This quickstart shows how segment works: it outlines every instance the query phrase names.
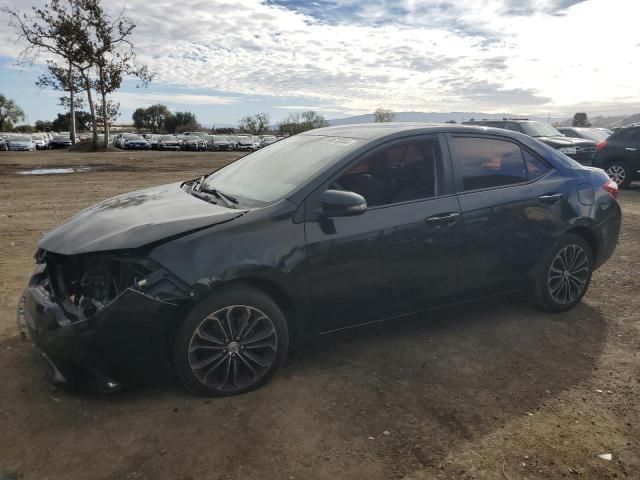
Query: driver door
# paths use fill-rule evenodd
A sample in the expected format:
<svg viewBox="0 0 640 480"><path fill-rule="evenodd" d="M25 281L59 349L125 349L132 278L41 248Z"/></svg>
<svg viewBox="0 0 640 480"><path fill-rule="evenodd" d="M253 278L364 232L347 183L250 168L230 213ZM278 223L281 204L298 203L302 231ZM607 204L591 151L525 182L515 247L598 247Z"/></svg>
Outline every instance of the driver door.
<svg viewBox="0 0 640 480"><path fill-rule="evenodd" d="M450 173L443 160L439 136L430 136L395 142L379 148L356 161L307 200L306 235L311 296L315 323L319 331L329 331L419 311L444 302L455 291L457 280L456 234L460 205L453 192ZM316 213L319 209L318 196L328 188L339 188L361 194L367 201L368 209L360 215L338 218L324 218Z"/></svg>

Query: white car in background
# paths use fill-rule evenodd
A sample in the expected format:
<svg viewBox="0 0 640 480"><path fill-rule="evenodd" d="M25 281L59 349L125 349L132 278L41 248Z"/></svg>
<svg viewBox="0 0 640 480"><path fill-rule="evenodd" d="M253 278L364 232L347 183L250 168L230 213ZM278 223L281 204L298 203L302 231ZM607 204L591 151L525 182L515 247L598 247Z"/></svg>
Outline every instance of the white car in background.
<svg viewBox="0 0 640 480"><path fill-rule="evenodd" d="M237 143L238 141L237 148L238 150L242 150L251 151L256 150L256 141L252 135L237 135Z"/></svg>
<svg viewBox="0 0 640 480"><path fill-rule="evenodd" d="M238 141L237 136L233 135L227 135L226 138L230 144L233 151L234 150L238 150Z"/></svg>
<svg viewBox="0 0 640 480"><path fill-rule="evenodd" d="M35 146L36 151L37 150L44 150L48 148L49 141L48 137L43 134L33 134L31 136Z"/></svg>
<svg viewBox="0 0 640 480"><path fill-rule="evenodd" d="M15 135L10 138L8 142L8 149L11 151L34 151L35 147L34 141L30 135Z"/></svg>
<svg viewBox="0 0 640 480"><path fill-rule="evenodd" d="M278 138L274 135L265 135L261 137L261 147L264 147L272 144L277 142Z"/></svg>
<svg viewBox="0 0 640 480"><path fill-rule="evenodd" d="M232 150L233 146L226 136L220 135L208 135L207 138L207 150L214 151L225 151Z"/></svg>

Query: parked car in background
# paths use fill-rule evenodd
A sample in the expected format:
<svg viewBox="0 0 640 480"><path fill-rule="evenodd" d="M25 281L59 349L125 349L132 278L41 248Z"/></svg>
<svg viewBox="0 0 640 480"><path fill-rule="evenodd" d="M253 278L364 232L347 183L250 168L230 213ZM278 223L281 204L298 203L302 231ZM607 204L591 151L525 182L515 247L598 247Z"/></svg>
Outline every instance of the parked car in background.
<svg viewBox="0 0 640 480"><path fill-rule="evenodd" d="M595 154L597 142L576 138L570 138L565 136L552 126L544 122L521 119L504 119L502 120L484 120L463 122L464 125L486 126L505 129L522 133L537 139L563 153L584 165L591 165Z"/></svg>
<svg viewBox="0 0 640 480"><path fill-rule="evenodd" d="M158 141L161 135L154 134L149 136L147 139L152 150L157 150L158 148Z"/></svg>
<svg viewBox="0 0 640 480"><path fill-rule="evenodd" d="M617 129L614 133L605 140L598 144L595 158L593 164L598 167L603 168L609 176L619 187L624 188L628 187L632 181L640 179L640 125L632 125Z"/></svg>
<svg viewBox="0 0 640 480"><path fill-rule="evenodd" d="M7 142L4 137L0 136L0 151L7 151L8 149Z"/></svg>
<svg viewBox="0 0 640 480"><path fill-rule="evenodd" d="M129 133L122 133L118 138L116 142L116 147L123 149L125 149L125 145L127 140L132 137L137 136L137 134Z"/></svg>
<svg viewBox="0 0 640 480"><path fill-rule="evenodd" d="M207 139L207 150L214 151L228 151L233 149L232 145L229 141L227 137L222 135L210 135L206 137Z"/></svg>
<svg viewBox="0 0 640 480"><path fill-rule="evenodd" d="M35 150L35 144L32 137L29 135L20 135L11 136L8 142L8 150L13 151L31 151Z"/></svg>
<svg viewBox="0 0 640 480"><path fill-rule="evenodd" d="M604 130L596 128L574 127L558 127L557 130L567 137L587 139L598 143L604 140L609 137L611 133L608 133Z"/></svg>
<svg viewBox="0 0 640 480"><path fill-rule="evenodd" d="M205 138L209 134L205 132L184 132L184 136L197 136L203 138Z"/></svg>
<svg viewBox="0 0 640 480"><path fill-rule="evenodd" d="M158 150L180 150L182 145L181 141L177 137L173 135L161 135L158 139Z"/></svg>
<svg viewBox="0 0 640 480"><path fill-rule="evenodd" d="M202 137L198 135L185 135L182 145L182 150L193 151L205 151L207 147L207 140L206 136Z"/></svg>
<svg viewBox="0 0 640 480"><path fill-rule="evenodd" d="M261 141L260 143L261 147L267 146L272 144L278 141L277 137L274 135L265 135L261 137Z"/></svg>
<svg viewBox="0 0 640 480"><path fill-rule="evenodd" d="M238 140L236 135L227 135L226 137L229 142L231 145L232 150L238 150Z"/></svg>
<svg viewBox="0 0 640 480"><path fill-rule="evenodd" d="M125 149L130 150L149 150L150 148L149 142L140 135L131 135L124 138L123 143Z"/></svg>
<svg viewBox="0 0 640 480"><path fill-rule="evenodd" d="M35 257L37 264L23 297L25 322L36 345L44 351L59 379L72 382L92 381L108 390L127 383L148 382L176 372L188 390L202 395L225 396L251 391L267 382L282 365L291 341L301 345L320 334L409 315L489 295L524 290L539 308L552 312L566 311L579 303L589 287L592 273L608 259L616 247L622 220L617 187L602 170L584 167L533 138L505 130L449 125L387 123L323 128L302 133L244 157L204 177L181 181L115 197L84 210L41 238Z"/></svg>
<svg viewBox="0 0 640 480"><path fill-rule="evenodd" d="M237 135L237 150L252 151L256 149L256 143L252 135Z"/></svg>
<svg viewBox="0 0 640 480"><path fill-rule="evenodd" d="M43 135L41 134L32 134L31 136L33 140L36 150L44 150L48 148L48 144L49 142L47 138Z"/></svg>
<svg viewBox="0 0 640 480"><path fill-rule="evenodd" d="M72 145L71 138L67 136L61 135L57 135L59 136L54 136L50 143L49 144L49 148L52 149L56 149L67 148L71 146Z"/></svg>

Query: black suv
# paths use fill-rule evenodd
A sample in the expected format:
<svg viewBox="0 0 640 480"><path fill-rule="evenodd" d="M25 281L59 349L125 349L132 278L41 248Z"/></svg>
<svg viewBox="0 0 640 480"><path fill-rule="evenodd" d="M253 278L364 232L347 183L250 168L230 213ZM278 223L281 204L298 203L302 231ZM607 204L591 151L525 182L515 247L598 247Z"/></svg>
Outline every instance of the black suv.
<svg viewBox="0 0 640 480"><path fill-rule="evenodd" d="M617 183L619 187L624 188L628 187L632 180L640 179L640 124L635 124L618 129L608 138L598 144L596 153L593 164L605 170L611 179Z"/></svg>
<svg viewBox="0 0 640 480"><path fill-rule="evenodd" d="M474 125L500 128L522 133L535 138L565 154L583 165L591 165L596 151L596 142L579 138L571 138L564 135L554 127L544 122L521 119L504 119L502 120L474 120L462 123L468 125Z"/></svg>

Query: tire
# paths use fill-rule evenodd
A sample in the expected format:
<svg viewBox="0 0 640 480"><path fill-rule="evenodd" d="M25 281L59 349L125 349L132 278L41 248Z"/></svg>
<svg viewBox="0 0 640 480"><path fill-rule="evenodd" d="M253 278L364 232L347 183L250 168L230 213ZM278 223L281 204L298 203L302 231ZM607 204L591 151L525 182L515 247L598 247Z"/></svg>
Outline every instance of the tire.
<svg viewBox="0 0 640 480"><path fill-rule="evenodd" d="M630 184L632 180L632 173L624 161L616 160L608 165L606 169L607 175L617 184L619 188L627 188Z"/></svg>
<svg viewBox="0 0 640 480"><path fill-rule="evenodd" d="M588 289L593 269L593 253L588 243L580 236L573 234L565 234L543 256L534 273L534 279L532 291L532 300L537 307L550 312L561 312L569 310L579 303Z"/></svg>
<svg viewBox="0 0 640 480"><path fill-rule="evenodd" d="M195 394L215 397L242 394L258 388L266 383L281 366L286 356L289 342L289 335L285 316L269 296L257 289L241 285L233 285L217 291L196 304L187 316L176 337L174 352L174 364L179 377L186 388Z"/></svg>

